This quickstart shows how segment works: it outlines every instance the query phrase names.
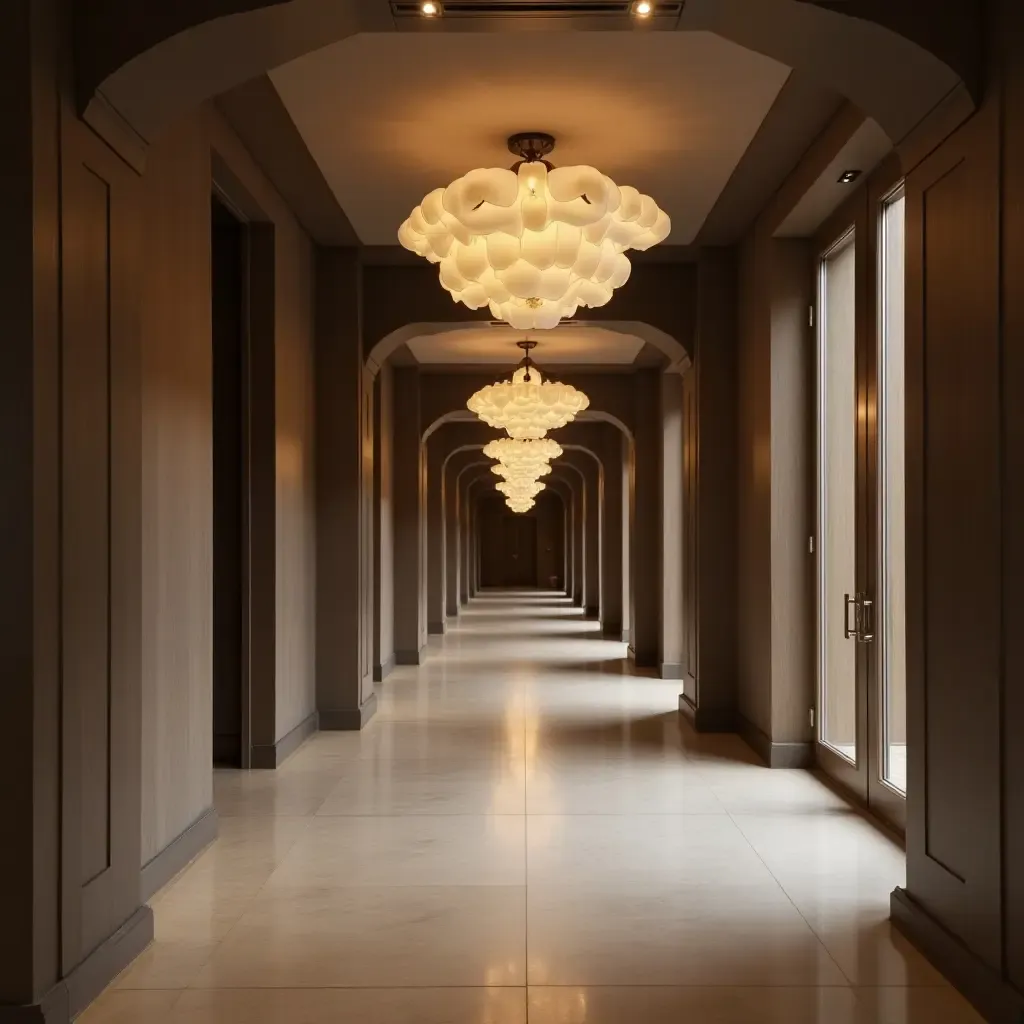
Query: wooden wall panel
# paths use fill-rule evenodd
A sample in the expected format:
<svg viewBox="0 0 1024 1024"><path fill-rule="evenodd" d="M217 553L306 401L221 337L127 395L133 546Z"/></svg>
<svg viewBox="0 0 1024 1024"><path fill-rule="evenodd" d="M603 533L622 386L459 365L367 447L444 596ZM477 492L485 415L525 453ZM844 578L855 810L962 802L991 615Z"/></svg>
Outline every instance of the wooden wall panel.
<svg viewBox="0 0 1024 1024"><path fill-rule="evenodd" d="M138 908L140 852L140 671L141 487L140 470L137 176L81 124L69 120L63 137L63 315L61 481L63 723L62 918L62 961L65 972L74 967L127 920Z"/></svg>
<svg viewBox="0 0 1024 1024"><path fill-rule="evenodd" d="M1000 412L998 111L992 104L907 178L907 503L909 790L907 838L909 888L913 897L993 968L1001 968L1000 707Z"/></svg>

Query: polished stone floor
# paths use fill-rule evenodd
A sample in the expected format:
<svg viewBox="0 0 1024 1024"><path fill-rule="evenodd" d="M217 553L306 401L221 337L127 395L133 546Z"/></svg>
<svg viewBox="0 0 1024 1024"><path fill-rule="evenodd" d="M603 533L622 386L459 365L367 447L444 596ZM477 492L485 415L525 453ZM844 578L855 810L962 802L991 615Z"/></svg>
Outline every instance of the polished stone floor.
<svg viewBox="0 0 1024 1024"><path fill-rule="evenodd" d="M607 1024L966 1024L981 1020L886 923L888 894L903 878L902 851L809 773L764 770L736 737L698 737L682 726L675 710L678 684L631 674L622 644L604 640L564 599L535 593L478 598L446 637L435 639L423 667L397 670L381 687L379 715L362 734L320 734L276 772L217 772L214 785L222 832L220 840L154 900L157 940L83 1019L90 1024Z"/></svg>

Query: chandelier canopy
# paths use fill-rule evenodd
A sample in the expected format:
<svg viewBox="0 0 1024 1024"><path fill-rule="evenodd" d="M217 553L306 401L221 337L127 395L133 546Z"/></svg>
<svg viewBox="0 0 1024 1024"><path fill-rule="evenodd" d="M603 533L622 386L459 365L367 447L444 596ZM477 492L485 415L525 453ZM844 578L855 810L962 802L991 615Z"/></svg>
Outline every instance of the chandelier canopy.
<svg viewBox="0 0 1024 1024"><path fill-rule="evenodd" d="M517 343L526 351L526 355L510 381L497 382L478 391L467 401L467 408L490 426L505 429L511 439L543 439L548 430L562 428L590 405L587 396L570 385L545 380L530 359L529 352L537 343L530 340Z"/></svg>
<svg viewBox="0 0 1024 1024"><path fill-rule="evenodd" d="M508 148L522 159L511 168L475 169L445 187L430 192L399 229L398 240L406 248L439 265L441 285L457 300L472 309L488 306L493 317L521 330L552 328L582 307L602 307L628 279L631 267L625 250L644 250L666 239L671 229L670 219L651 198L628 186L619 186L595 168L584 165L555 168L543 158L554 148L554 138L539 132L511 136Z"/></svg>

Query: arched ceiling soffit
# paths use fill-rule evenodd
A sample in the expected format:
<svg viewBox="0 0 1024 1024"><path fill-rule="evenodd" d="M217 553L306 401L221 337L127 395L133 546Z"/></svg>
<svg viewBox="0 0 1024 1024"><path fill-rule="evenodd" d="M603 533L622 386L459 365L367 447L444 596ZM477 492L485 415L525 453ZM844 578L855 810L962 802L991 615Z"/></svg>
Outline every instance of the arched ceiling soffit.
<svg viewBox="0 0 1024 1024"><path fill-rule="evenodd" d="M75 38L76 77L80 110L105 134L131 135L144 146L178 116L245 81L359 33L391 33L401 27L386 0L150 0L95 0L76 5ZM916 0L687 0L675 30L710 32L811 76L847 98L880 124L897 143L946 96L959 88L976 100L979 96L983 47L981 4L963 0L923 6ZM514 31L538 27L536 19L465 19L452 28ZM570 17L542 22L545 29L630 28L629 24ZM444 22L430 26L447 35Z"/></svg>
<svg viewBox="0 0 1024 1024"><path fill-rule="evenodd" d="M687 349L673 337L655 326L638 321L616 321L596 322L578 319L544 332L521 332L496 322L440 323L408 324L381 339L367 357L367 366L375 375L385 361L405 347L403 354L422 367L435 371L472 369L501 375L510 372L523 356L518 343L528 336L539 343L532 355L541 368L592 370L596 368L628 370L635 367L662 368L669 372L682 372L691 365Z"/></svg>
<svg viewBox="0 0 1024 1024"><path fill-rule="evenodd" d="M666 370L683 373L690 365L694 331L689 319L692 315L695 280L691 264L639 264L626 287L620 290L606 307L587 311L587 318L567 323L548 331L531 332L529 336L540 344L534 355L542 369L545 363L558 367L629 366L645 361L652 349ZM435 368L447 366L493 366L495 370L514 367L523 354L515 345L527 335L500 323L481 319L479 314L453 302L439 285L433 266L375 268L400 273L400 279L387 285L388 298L372 296L364 278L364 338L377 339L366 354L367 368L374 374L405 345L408 349L408 360ZM416 274L425 300L408 305L402 279ZM411 309L446 319L408 321ZM403 303L395 304L394 294L403 294Z"/></svg>

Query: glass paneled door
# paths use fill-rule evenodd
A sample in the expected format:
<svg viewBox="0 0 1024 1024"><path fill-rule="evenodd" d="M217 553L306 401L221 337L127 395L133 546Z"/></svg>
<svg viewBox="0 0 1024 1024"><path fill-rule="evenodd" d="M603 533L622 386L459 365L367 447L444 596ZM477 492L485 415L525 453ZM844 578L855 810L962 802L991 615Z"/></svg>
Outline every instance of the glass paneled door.
<svg viewBox="0 0 1024 1024"><path fill-rule="evenodd" d="M905 711L905 579L903 327L903 195L899 189L873 202L866 196L851 205L849 218L824 237L816 268L816 524L815 537L817 693L815 723L817 764L855 797L898 828L904 827L906 782Z"/></svg>

